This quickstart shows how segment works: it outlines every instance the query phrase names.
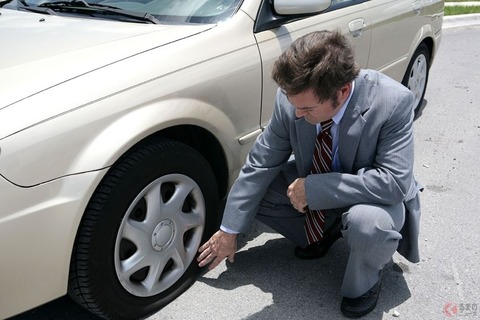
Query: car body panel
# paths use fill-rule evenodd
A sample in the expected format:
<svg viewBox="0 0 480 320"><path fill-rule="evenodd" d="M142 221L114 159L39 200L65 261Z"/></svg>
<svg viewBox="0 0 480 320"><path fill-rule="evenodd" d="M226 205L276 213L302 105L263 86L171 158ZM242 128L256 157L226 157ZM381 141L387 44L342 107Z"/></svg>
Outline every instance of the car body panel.
<svg viewBox="0 0 480 320"><path fill-rule="evenodd" d="M259 120L261 80L258 52L253 35L240 34L240 30L252 27L253 23L247 16L240 14L236 18L213 29L208 33L197 34L187 42L180 41L169 44L169 51L164 53L162 47L152 49L140 55L133 55L118 62L110 64L30 97L13 105L0 110L0 119L14 118L16 114L25 114L22 118L1 127L0 132L3 137L16 133L14 142L5 137L2 142L2 150L12 156L0 160L0 170L6 178L21 186L30 186L66 175L95 170L109 166L134 143L148 134L176 124L200 125L210 131L219 132L218 138L225 143L225 149L233 152L229 159L244 159L249 146L238 149L238 138L259 128ZM75 158L91 154L82 152L91 143L90 139L96 139L96 143L101 143L100 131L108 132L108 125L114 126L120 118L124 123L133 122L137 124L126 130L117 126L119 132L132 134L128 140L110 140L108 144L96 147L110 156L103 157L97 152L85 162ZM45 170L36 170L33 174L24 168L34 167L39 162ZM42 106L48 105L48 109L32 112L31 105ZM236 108L232 103L240 99L244 101L242 108ZM94 109L98 119L94 123L88 117ZM206 88L216 87L214 94L205 95ZM138 122L137 117L143 111L145 115L144 121ZM226 45L220 47L210 42L220 40ZM238 72L238 77L227 77L233 70ZM73 141L78 148L67 148ZM232 69L221 68L226 64L232 65ZM27 136L20 144L16 139ZM239 166L239 160L235 160L234 168ZM97 133L86 136L82 132ZM25 134L22 128L30 128ZM77 93L86 90L88 94ZM218 56L211 61L210 56ZM170 81L165 82L167 75Z"/></svg>
<svg viewBox="0 0 480 320"><path fill-rule="evenodd" d="M71 17L43 16L34 13L9 10L2 10L2 15L0 21L0 43L13 43L17 39L22 39L13 50L0 50L0 79L10 79L1 83L2 89L10 94L0 96L0 109L6 108L13 103L73 78L121 60L201 32L210 29L211 25L189 26L161 26L101 20L91 20L89 24L85 24L85 19ZM6 128L1 128L0 137L4 137ZM43 75L41 79L31 75ZM22 25L20 31L17 25ZM23 126L22 122L16 126ZM95 33L95 37L90 36Z"/></svg>
<svg viewBox="0 0 480 320"><path fill-rule="evenodd" d="M372 12L372 16L376 18L372 22L372 29L373 29L371 46L374 48L383 48L380 50L372 50L369 59L369 68L380 70L400 82L404 75L406 67L413 53L420 42L427 38L432 37L436 39L437 45L431 55L434 57L440 41L439 35L434 33L441 29L442 18L438 16L438 12L443 12L443 1L399 1L393 0L389 1L377 0L373 0L366 3ZM415 35L410 41L399 41L397 36L400 32ZM411 22L406 24L401 21L400 16ZM429 13L429 12L436 12L435 16ZM396 60L391 60L394 55Z"/></svg>
<svg viewBox="0 0 480 320"><path fill-rule="evenodd" d="M21 188L8 182L0 176L0 188L1 206L0 215L0 251L3 259L0 265L0 318L3 319L47 302L64 295L67 290L69 267L73 241L80 221L81 215L88 201L84 194L91 195L106 171L106 170L61 178L32 188ZM8 199L15 199L15 201L5 201Z"/></svg>
<svg viewBox="0 0 480 320"><path fill-rule="evenodd" d="M421 42L431 40L433 57L440 43L444 1L428 0L409 1L401 0L336 0L333 7L321 13L293 17L280 25L255 33L255 25L262 0L245 0L233 18L216 24L161 24L157 25L39 14L0 8L0 42L10 50L0 50L0 252L2 256L0 267L0 318L6 318L64 295L67 291L70 258L77 230L90 197L111 166L131 148L148 137L173 128L193 127L200 128L212 136L221 149L221 154L214 155L228 170L225 192L235 179L254 140L268 122L273 108L276 86L270 77L273 62L295 39L311 31L338 28L352 40L356 47L357 59L362 67L378 69L400 82L413 53ZM407 32L412 32L402 42L398 38ZM406 28L402 22L410 21Z"/></svg>

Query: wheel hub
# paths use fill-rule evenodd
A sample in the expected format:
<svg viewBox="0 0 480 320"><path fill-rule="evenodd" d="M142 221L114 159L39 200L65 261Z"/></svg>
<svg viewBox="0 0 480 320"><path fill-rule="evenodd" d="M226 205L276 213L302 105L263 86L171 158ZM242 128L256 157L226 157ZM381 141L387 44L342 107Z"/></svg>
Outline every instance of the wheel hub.
<svg viewBox="0 0 480 320"><path fill-rule="evenodd" d="M175 231L175 227L172 221L167 219L160 222L155 228L152 234L151 241L153 248L158 251L163 251L171 244L174 237Z"/></svg>

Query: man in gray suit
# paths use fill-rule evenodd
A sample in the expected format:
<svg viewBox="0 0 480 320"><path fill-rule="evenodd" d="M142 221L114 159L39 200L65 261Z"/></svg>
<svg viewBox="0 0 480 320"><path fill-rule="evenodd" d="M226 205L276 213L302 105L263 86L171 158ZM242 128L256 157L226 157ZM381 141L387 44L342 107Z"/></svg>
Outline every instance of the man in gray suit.
<svg viewBox="0 0 480 320"><path fill-rule="evenodd" d="M199 250L198 264L212 269L227 257L232 263L237 247L237 234L246 232L255 217L297 244L294 254L301 259L321 258L339 237L343 237L350 251L341 290L342 294L341 310L347 317L360 317L373 310L377 302L382 280L382 271L396 250L412 262L419 262L418 243L418 229L420 213L418 194L420 187L413 177L413 137L414 97L410 91L397 82L378 72L371 70L360 70L354 59L353 46L338 32L321 31L308 34L296 40L276 61L272 75L279 87L276 98L274 113L268 125L256 141L238 178L232 188L227 200L221 227ZM319 163L326 163L326 171L312 169Z"/></svg>

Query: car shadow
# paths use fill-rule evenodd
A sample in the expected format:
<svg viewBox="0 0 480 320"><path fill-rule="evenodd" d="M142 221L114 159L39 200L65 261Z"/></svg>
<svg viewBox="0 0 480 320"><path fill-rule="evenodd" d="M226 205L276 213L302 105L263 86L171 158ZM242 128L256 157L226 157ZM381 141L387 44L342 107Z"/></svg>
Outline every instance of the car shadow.
<svg viewBox="0 0 480 320"><path fill-rule="evenodd" d="M422 103L415 111L414 121L418 120L422 115L423 113L423 111L426 107L428 103L427 99L424 99L422 102Z"/></svg>
<svg viewBox="0 0 480 320"><path fill-rule="evenodd" d="M212 287L224 290L232 290L243 286L252 285L267 293L271 293L273 303L255 314L251 315L246 319L301 319L306 320L323 318L318 315L328 315L328 319L345 319L340 310L341 295L340 289L348 257L348 249L342 239L336 242L324 258L315 260L298 260L293 254L294 246L290 241L284 238L270 239L263 245L241 250L235 256L235 263L226 263L227 269L215 279L202 276L198 281ZM376 309L363 319L382 319L384 315L410 298L411 294L403 275L402 267L392 261L385 268L382 290ZM247 234L245 242L255 237L255 234ZM263 229L258 222L255 233Z"/></svg>
<svg viewBox="0 0 480 320"><path fill-rule="evenodd" d="M94 315L86 310L76 303L67 295L57 299L48 303L16 316L6 319L7 320L58 320L62 319L77 320L100 320L101 318Z"/></svg>

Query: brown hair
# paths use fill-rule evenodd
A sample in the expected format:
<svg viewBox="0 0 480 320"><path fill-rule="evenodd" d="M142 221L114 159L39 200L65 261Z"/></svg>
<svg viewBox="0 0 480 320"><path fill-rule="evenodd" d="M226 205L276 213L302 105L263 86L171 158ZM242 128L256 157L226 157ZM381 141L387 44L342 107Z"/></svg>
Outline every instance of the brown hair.
<svg viewBox="0 0 480 320"><path fill-rule="evenodd" d="M359 72L360 68L355 61L354 49L351 43L338 31L320 31L307 34L295 40L285 52L284 51L274 64L272 72L272 78L283 91L288 95L295 95L306 91L312 89L321 102L331 99L336 100L336 92L344 85L354 80Z"/></svg>

